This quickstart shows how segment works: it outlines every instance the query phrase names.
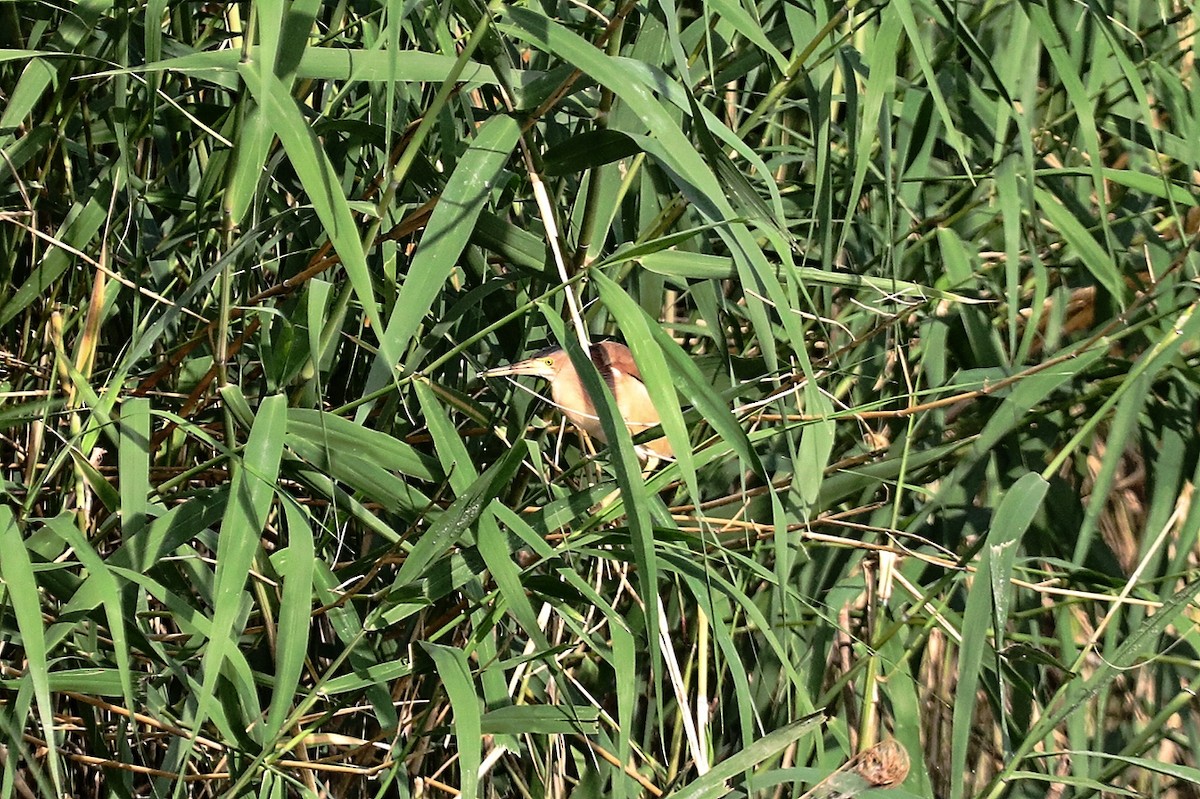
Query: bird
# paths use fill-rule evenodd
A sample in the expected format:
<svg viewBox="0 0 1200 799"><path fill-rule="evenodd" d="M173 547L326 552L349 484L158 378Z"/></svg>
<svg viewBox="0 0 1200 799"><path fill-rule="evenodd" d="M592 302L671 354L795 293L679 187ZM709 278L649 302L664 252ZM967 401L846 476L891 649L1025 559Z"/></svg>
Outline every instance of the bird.
<svg viewBox="0 0 1200 799"><path fill-rule="evenodd" d="M480 372L482 378L516 375L531 375L549 380L552 404L573 424L588 435L602 442L607 440L596 411L567 352L560 347L552 346L537 352L528 359ZM616 341L603 341L591 346L590 351L592 362L616 399L617 409L631 435L636 435L659 424L660 417L651 400L638 368L628 347ZM673 452L668 439L661 437L634 447L642 462L673 460Z"/></svg>

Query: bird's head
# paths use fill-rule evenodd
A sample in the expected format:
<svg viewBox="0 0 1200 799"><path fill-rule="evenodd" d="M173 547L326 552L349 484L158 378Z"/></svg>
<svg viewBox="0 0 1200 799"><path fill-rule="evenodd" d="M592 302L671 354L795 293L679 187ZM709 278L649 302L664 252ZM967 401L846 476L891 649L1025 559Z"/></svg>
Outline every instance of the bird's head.
<svg viewBox="0 0 1200 799"><path fill-rule="evenodd" d="M554 381L564 369L572 366L569 357L565 350L557 346L546 348L537 352L527 359L503 366L492 368L480 373L480 377L486 378L515 375L530 375Z"/></svg>

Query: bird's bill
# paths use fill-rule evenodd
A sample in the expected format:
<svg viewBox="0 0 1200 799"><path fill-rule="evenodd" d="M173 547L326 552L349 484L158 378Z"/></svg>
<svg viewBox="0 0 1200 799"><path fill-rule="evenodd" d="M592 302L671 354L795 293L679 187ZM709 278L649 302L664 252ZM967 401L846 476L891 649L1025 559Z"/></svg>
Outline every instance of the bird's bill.
<svg viewBox="0 0 1200 799"><path fill-rule="evenodd" d="M480 378L488 378L515 375L531 375L547 377L551 375L545 364L543 359L529 359L514 363L489 369L479 373Z"/></svg>

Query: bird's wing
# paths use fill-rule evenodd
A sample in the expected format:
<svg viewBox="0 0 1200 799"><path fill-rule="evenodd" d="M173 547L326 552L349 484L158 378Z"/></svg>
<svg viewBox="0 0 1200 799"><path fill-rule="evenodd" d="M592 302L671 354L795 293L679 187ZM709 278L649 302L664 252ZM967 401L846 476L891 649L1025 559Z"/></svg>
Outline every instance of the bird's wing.
<svg viewBox="0 0 1200 799"><path fill-rule="evenodd" d="M605 341L593 348L593 357L597 367L608 383L612 386L611 370L617 370L638 380L644 382L637 366L628 347L618 342L610 341Z"/></svg>

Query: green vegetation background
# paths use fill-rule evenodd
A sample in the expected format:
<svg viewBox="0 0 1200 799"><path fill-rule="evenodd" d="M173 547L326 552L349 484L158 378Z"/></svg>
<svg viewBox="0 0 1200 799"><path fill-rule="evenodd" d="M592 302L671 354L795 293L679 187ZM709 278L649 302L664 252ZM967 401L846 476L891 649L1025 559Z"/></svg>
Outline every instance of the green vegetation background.
<svg viewBox="0 0 1200 799"><path fill-rule="evenodd" d="M856 796L868 786L855 754L894 737L912 764L895 797L1198 796L1197 510L1197 178L1200 162L1195 16L1186 3L707 0L476 2L0 3L0 700L0 796ZM478 380L477 373L551 343L576 347L581 331L630 343L679 459L644 478L627 435L591 455L523 383Z"/></svg>

